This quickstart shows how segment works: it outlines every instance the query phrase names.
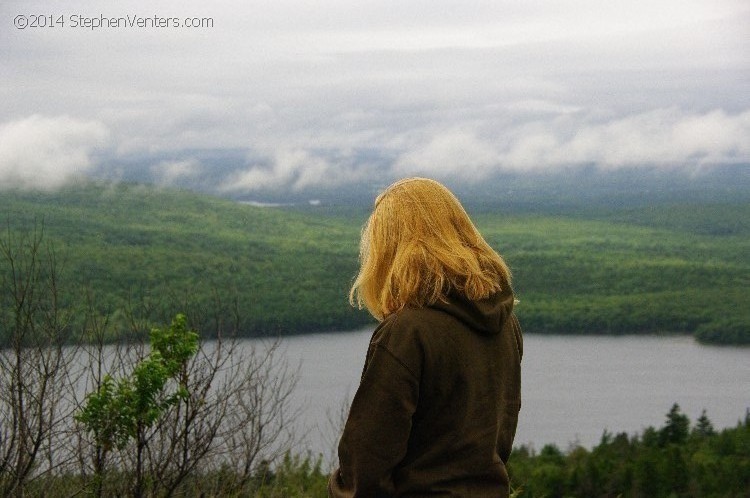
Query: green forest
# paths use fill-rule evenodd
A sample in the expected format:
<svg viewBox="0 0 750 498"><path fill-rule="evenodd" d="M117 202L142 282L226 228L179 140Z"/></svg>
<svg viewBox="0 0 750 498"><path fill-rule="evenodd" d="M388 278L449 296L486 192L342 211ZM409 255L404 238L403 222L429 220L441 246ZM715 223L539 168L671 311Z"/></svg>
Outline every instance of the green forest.
<svg viewBox="0 0 750 498"><path fill-rule="evenodd" d="M347 304L347 291L357 268L359 230L368 213L368 207L312 207L263 208L197 193L131 184L90 184L52 192L0 191L5 237L17 238L33 232L43 233L45 243L54 248L68 305L74 307L85 297L115 324L130 306L150 306L154 319L162 323L179 311L193 313L220 305L239 310L241 334L279 336L325 330L348 330L372 322L368 314ZM691 334L705 343L750 344L750 310L746 297L750 276L750 203L736 199L724 201L718 197L693 201L676 199L645 206L586 206L564 209L548 206L504 209L466 201L468 211L490 244L504 256L514 273L514 287L520 301L517 312L526 333L585 334Z"/></svg>

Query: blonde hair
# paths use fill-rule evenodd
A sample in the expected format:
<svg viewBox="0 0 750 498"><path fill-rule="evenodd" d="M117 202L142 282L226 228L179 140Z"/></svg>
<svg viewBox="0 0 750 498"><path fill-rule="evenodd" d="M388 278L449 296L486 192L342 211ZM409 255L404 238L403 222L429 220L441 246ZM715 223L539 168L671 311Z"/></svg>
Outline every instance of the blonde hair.
<svg viewBox="0 0 750 498"><path fill-rule="evenodd" d="M459 201L445 186L433 180L422 178L409 178L394 183L377 197L372 213L362 230L360 249L360 270L351 288L349 296L350 304L365 307L378 321L407 306L423 307L441 300L446 302L448 293L456 291L473 300L485 298L511 284L511 272L499 254L489 246L474 225Z"/></svg>

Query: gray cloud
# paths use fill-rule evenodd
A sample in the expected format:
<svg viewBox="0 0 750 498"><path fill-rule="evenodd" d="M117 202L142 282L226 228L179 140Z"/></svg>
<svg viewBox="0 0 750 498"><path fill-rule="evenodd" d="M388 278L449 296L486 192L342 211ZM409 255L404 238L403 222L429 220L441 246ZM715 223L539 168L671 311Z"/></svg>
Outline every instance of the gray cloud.
<svg viewBox="0 0 750 498"><path fill-rule="evenodd" d="M173 185L181 181L190 180L199 177L203 170L200 162L195 159L186 159L184 160L165 160L151 166L151 174L158 184L163 185Z"/></svg>
<svg viewBox="0 0 750 498"><path fill-rule="evenodd" d="M312 186L316 186L330 182L329 175L333 172L330 164L323 158L314 156L308 151L298 149L294 150L277 150L269 165L263 166L253 166L243 171L234 172L219 188L226 191L251 191L271 188L276 189L287 186L297 190Z"/></svg>
<svg viewBox="0 0 750 498"><path fill-rule="evenodd" d="M7 187L53 189L62 186L91 171L97 165L91 155L108 144L109 133L105 125L96 121L83 121L65 116L59 117L32 116L0 125L0 185Z"/></svg>
<svg viewBox="0 0 750 498"><path fill-rule="evenodd" d="M45 1L8 1L0 5L0 21L10 26L15 15L49 11L55 15L212 17L213 29L75 29L70 26L47 29L0 29L0 125L6 134L3 157L14 156L14 167L4 158L1 177L10 182L10 171L38 171L12 180L25 186L45 177L51 155L43 147L25 148L11 132L21 123L69 118L70 130L44 131L61 151L56 171L96 172L128 178L120 169L144 161L143 173L160 184L184 184L197 177L224 192L255 192L270 189L299 191L316 185L337 186L403 174L450 175L457 171L477 181L499 170L547 170L586 162L608 169L645 165L667 167L747 162L747 82L750 69L745 53L750 11L743 1L598 1L460 2L453 0L403 2L395 6L375 0L355 3L333 0L306 5L298 2L186 2L154 5L143 0L132 0L93 7L90 2L76 1L52 7ZM223 162L212 176L201 151L242 150L245 158Z"/></svg>
<svg viewBox="0 0 750 498"><path fill-rule="evenodd" d="M607 169L649 165L673 167L686 166L691 168L719 164L733 164L750 162L750 110L733 116L719 109L701 114L687 114L676 109L659 109L650 112L618 118L604 123L586 124L575 129L575 133L567 139L552 135L532 135L524 139L523 146L536 139L538 145L525 148L516 146L509 151L507 158L509 164L520 166L537 164L541 167L569 163L591 163Z"/></svg>
<svg viewBox="0 0 750 498"><path fill-rule="evenodd" d="M594 164L606 169L643 166L694 167L725 163L734 164L750 161L750 150L746 138L750 133L750 111L732 115L720 110L697 114L687 113L671 108L604 120L572 122L570 117L525 126L517 131L514 138L502 152L501 163L512 169L543 169L561 165Z"/></svg>

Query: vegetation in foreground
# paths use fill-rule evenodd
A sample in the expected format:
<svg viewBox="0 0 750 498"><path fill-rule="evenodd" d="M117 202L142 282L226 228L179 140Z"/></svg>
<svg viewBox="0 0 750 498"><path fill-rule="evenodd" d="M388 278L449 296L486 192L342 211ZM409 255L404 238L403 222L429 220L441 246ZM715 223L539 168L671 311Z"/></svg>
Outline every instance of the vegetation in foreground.
<svg viewBox="0 0 750 498"><path fill-rule="evenodd" d="M4 262L0 276L0 327L6 340L0 351L0 496L131 496L135 498L197 494L239 496L266 488L266 471L279 465L280 458L294 447L296 440L291 428L297 412L289 401L298 376L276 352L279 340L243 347L237 338L238 311L217 301L211 310L193 309L189 318L178 313L167 327L149 327L157 319L142 302L120 311L129 328L125 335L94 304L95 297L67 284L59 272L57 254L38 231L23 237L0 237L0 261ZM105 341L120 332L120 341L108 346ZM204 343L201 336L213 339Z"/></svg>
<svg viewBox="0 0 750 498"><path fill-rule="evenodd" d="M524 446L515 449L511 456L509 467L514 498L610 497L689 498L738 498L750 495L750 414L735 427L716 431L705 414L692 426L676 404L670 411L664 425L658 429L651 427L636 435L604 433L600 443L590 450L578 446L565 452L553 445L544 446L538 453ZM240 491L232 485L238 481L233 469L221 469L211 472L196 471L185 479L181 487L172 494L159 493L148 496L219 496L270 498L325 498L329 470L322 466L320 458L287 453L273 467L263 462ZM57 475L34 481L27 491L27 496L67 497L80 490L81 477L76 475ZM108 475L111 488L125 490L133 478L128 473ZM125 492L119 496L132 496Z"/></svg>
<svg viewBox="0 0 750 498"><path fill-rule="evenodd" d="M89 185L52 193L0 191L2 214L10 234L26 233L43 224L46 239L57 248L62 268L79 289L95 289L98 308L123 329L127 327L120 311L138 301L165 308L157 323L168 321L170 309L211 308L218 298L243 310L240 332L245 335L279 335L327 330L349 330L369 323L369 316L348 306L346 295L357 266L359 229L367 213L363 209L301 211L260 208L193 193L131 185ZM686 333L708 343L750 344L750 312L746 295L750 274L750 204L741 200L722 202L719 198L642 207L582 207L561 211L554 206L499 213L490 207L475 206L475 220L488 239L511 264L521 305L516 309L527 333L599 334Z"/></svg>

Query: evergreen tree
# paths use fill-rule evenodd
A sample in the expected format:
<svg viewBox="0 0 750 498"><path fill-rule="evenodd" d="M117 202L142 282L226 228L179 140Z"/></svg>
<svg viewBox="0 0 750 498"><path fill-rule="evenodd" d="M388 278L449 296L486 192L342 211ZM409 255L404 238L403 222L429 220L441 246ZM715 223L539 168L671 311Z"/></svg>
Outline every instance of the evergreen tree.
<svg viewBox="0 0 750 498"><path fill-rule="evenodd" d="M669 444L681 444L685 442L689 434L690 421L688 417L681 413L679 405L676 402L672 407L667 415L666 425L659 431L659 439L661 446L665 446Z"/></svg>
<svg viewBox="0 0 750 498"><path fill-rule="evenodd" d="M697 420L696 426L694 428L692 433L697 436L702 437L714 436L716 432L704 409L701 415Z"/></svg>

